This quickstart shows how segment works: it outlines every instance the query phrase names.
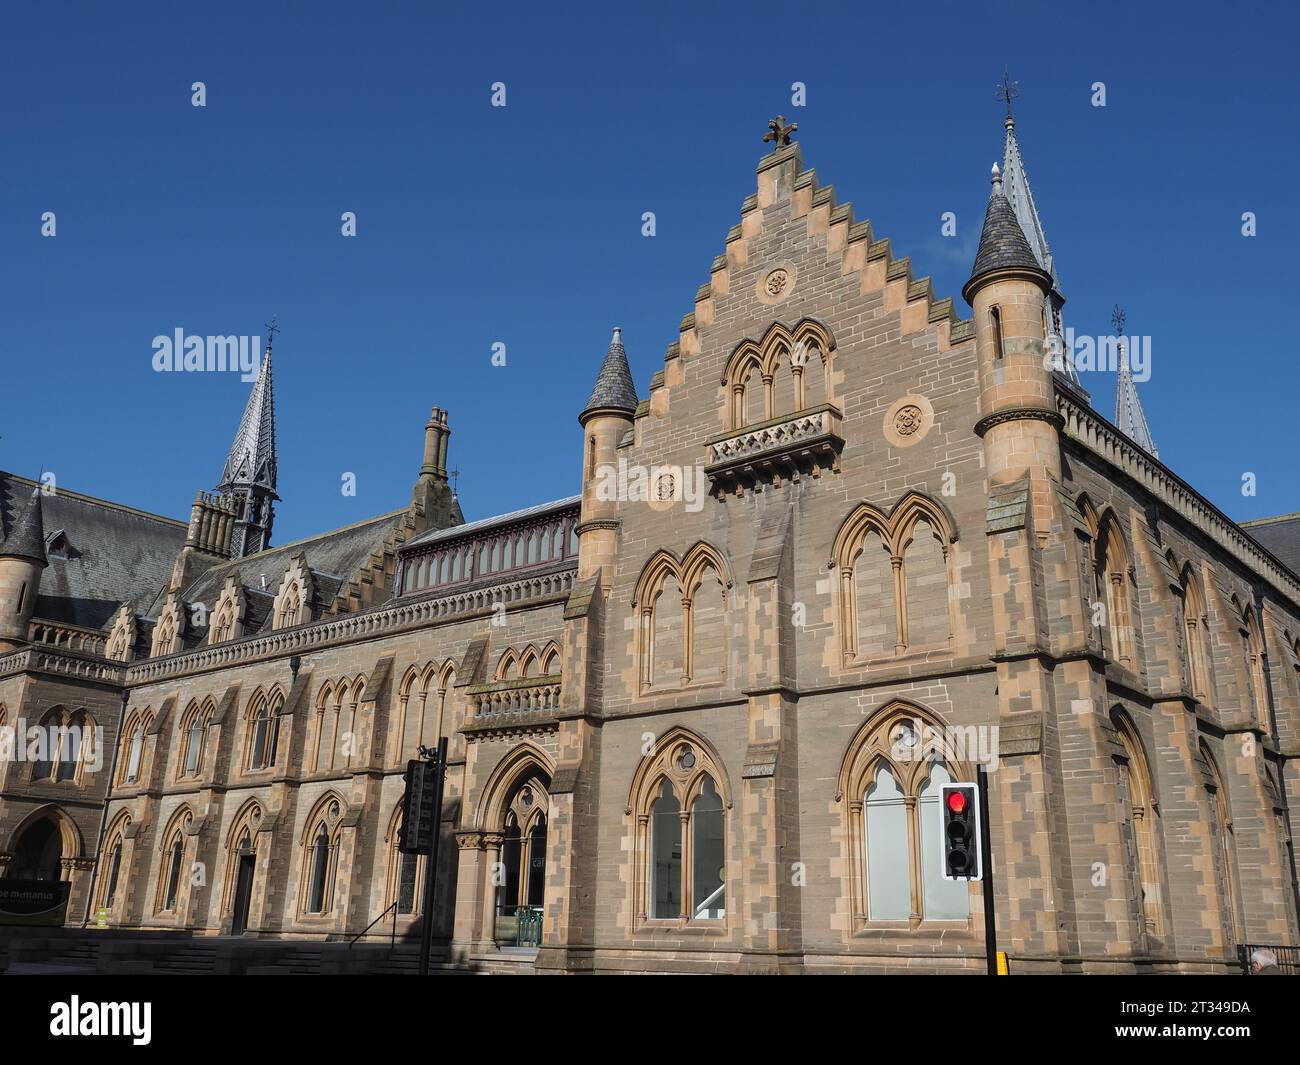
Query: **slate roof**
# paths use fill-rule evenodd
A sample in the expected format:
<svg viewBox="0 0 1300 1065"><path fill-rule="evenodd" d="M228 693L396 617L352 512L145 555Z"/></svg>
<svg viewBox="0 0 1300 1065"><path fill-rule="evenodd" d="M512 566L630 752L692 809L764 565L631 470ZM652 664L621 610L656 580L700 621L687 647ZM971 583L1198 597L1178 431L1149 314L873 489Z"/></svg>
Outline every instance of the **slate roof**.
<svg viewBox="0 0 1300 1065"><path fill-rule="evenodd" d="M41 497L44 527L62 531L70 548L67 559L53 554L43 574L34 613L40 619L102 629L124 601L140 612L147 608L167 581L186 536L187 523L59 488L55 494ZM12 536L16 520L37 484L26 478L0 471L0 525L7 536Z"/></svg>
<svg viewBox="0 0 1300 1065"><path fill-rule="evenodd" d="M633 415L638 405L638 399L626 352L621 340L621 329L615 327L600 373L592 393L579 418L596 410L621 410Z"/></svg>
<svg viewBox="0 0 1300 1065"><path fill-rule="evenodd" d="M993 175L993 184L977 253L970 277L963 290L963 295L977 279L993 271L1009 268L1031 269L1046 275L1035 256L1010 204L1003 191L1000 173L995 165Z"/></svg>
<svg viewBox="0 0 1300 1065"><path fill-rule="evenodd" d="M1241 527L1295 574L1300 577L1300 512L1242 522Z"/></svg>
<svg viewBox="0 0 1300 1065"><path fill-rule="evenodd" d="M272 599L293 557L302 552L317 584L317 606L328 606L342 585L353 577L407 515L407 507L354 524L213 566L200 574L181 595L187 603L204 603L210 610L215 606L228 576L235 572L248 594L248 614L245 621L245 632L252 632L255 610L265 621L266 615L254 600L263 592L261 576L266 578L265 594ZM163 602L160 596L152 611L155 617Z"/></svg>
<svg viewBox="0 0 1300 1065"><path fill-rule="evenodd" d="M400 549L402 553L441 541L471 536L487 528L506 525L550 512L560 510L580 504L582 495L576 495L547 502L444 529L429 530L405 542Z"/></svg>

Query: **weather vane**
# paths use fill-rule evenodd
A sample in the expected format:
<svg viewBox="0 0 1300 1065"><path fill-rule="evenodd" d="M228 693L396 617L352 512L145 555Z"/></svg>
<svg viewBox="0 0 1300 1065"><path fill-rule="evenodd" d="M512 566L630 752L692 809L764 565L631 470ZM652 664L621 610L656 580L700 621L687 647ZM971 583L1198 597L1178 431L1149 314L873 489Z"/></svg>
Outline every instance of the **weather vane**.
<svg viewBox="0 0 1300 1065"><path fill-rule="evenodd" d="M775 148L790 146L790 135L798 129L796 122L785 126L785 115L779 115L768 122L769 132L763 136L763 142L772 141Z"/></svg>
<svg viewBox="0 0 1300 1065"><path fill-rule="evenodd" d="M1116 336L1123 336L1126 322L1126 315L1123 309L1117 303L1112 311L1111 321L1115 329Z"/></svg>
<svg viewBox="0 0 1300 1065"><path fill-rule="evenodd" d="M267 330L268 338L268 346L271 342L275 334L279 332L277 321L277 317L273 317L271 321L263 327Z"/></svg>
<svg viewBox="0 0 1300 1065"><path fill-rule="evenodd" d="M1020 95L1017 81L1012 81L1009 76L1009 69L1005 67L1002 81L996 90L996 97L1005 100L1007 108L1007 117L1012 118L1012 101Z"/></svg>

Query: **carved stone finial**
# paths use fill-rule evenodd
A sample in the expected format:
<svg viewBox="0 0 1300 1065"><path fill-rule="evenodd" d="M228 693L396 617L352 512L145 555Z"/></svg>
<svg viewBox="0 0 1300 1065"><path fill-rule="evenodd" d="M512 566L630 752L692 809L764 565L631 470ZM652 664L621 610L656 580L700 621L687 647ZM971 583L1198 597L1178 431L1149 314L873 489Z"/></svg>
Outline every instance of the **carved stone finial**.
<svg viewBox="0 0 1300 1065"><path fill-rule="evenodd" d="M770 141L774 143L774 147L778 148L790 145L790 137L798 128L796 123L785 125L785 115L779 115L768 122L769 132L763 136L764 143Z"/></svg>

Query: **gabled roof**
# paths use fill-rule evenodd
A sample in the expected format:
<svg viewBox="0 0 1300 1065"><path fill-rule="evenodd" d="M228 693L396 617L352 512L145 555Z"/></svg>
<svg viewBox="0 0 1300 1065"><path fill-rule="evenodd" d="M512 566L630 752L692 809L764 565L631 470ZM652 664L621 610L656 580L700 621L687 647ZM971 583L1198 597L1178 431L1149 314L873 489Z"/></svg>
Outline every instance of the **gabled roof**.
<svg viewBox="0 0 1300 1065"><path fill-rule="evenodd" d="M309 538L278 546L213 566L202 573L182 592L182 599L189 603L204 603L210 609L215 606L227 577L236 573L238 582L251 593L266 593L272 596L278 591L282 577L296 554L303 553L318 585L324 582L325 588L318 588L318 596L330 595L323 605L327 607L340 587L355 576L371 555L407 517L409 510L404 508ZM151 612L156 614L162 604L161 596ZM266 587L261 586L265 575Z"/></svg>
<svg viewBox="0 0 1300 1065"><path fill-rule="evenodd" d="M124 601L138 611L145 610L168 581L174 561L186 538L187 523L60 488L41 499L44 525L64 530L74 549L66 558L54 554L42 576L34 615L42 619L93 628L103 628ZM29 479L0 471L0 524L11 535L17 517L38 485Z"/></svg>
<svg viewBox="0 0 1300 1065"><path fill-rule="evenodd" d="M414 549L449 540L471 537L490 528L512 524L579 505L581 501L581 494L559 499L443 529L429 530L405 542L400 549L404 555Z"/></svg>
<svg viewBox="0 0 1300 1065"><path fill-rule="evenodd" d="M599 376L587 403L580 415L580 419L597 410L613 410L634 414L638 405L638 399L626 352L621 339L621 328L615 327Z"/></svg>

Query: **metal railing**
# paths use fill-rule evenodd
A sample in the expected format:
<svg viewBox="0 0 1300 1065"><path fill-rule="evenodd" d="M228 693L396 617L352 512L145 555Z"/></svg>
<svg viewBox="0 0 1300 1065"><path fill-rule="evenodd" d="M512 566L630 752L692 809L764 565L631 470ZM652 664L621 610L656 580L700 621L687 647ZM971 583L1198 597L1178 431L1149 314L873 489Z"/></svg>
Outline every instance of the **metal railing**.
<svg viewBox="0 0 1300 1065"><path fill-rule="evenodd" d="M1237 948L1238 960L1244 975L1251 975L1251 955L1257 950L1268 950L1276 957L1278 970L1284 975L1300 975L1300 946L1290 945L1250 944L1239 944Z"/></svg>
<svg viewBox="0 0 1300 1065"><path fill-rule="evenodd" d="M498 906L495 933L495 939L499 946L512 946L528 948L540 947L543 924L543 909L538 906L514 905Z"/></svg>
<svg viewBox="0 0 1300 1065"><path fill-rule="evenodd" d="M377 917L361 932L352 937L347 945L349 950L360 940L369 934L371 929L391 913L392 917L392 924L390 934L390 946L395 948L396 934L396 928L399 904L396 900Z"/></svg>

